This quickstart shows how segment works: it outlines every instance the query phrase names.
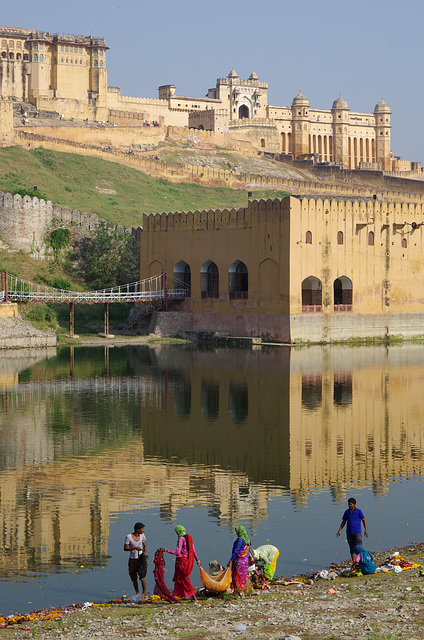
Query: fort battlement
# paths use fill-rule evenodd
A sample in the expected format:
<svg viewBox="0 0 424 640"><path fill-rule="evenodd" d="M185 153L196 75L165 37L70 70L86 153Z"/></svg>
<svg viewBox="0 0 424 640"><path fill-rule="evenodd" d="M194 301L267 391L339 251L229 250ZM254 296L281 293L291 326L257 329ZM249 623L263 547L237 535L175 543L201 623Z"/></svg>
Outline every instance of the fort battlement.
<svg viewBox="0 0 424 640"><path fill-rule="evenodd" d="M145 214L143 217L143 231L172 231L205 230L224 228L246 228L248 225L248 218L246 215L246 208L241 208L237 209L220 209L208 210L208 209L184 212L175 212L155 214Z"/></svg>
<svg viewBox="0 0 424 640"><path fill-rule="evenodd" d="M21 250L42 256L46 253L47 248L45 242L46 235L52 230L55 221L71 229L73 234L82 238L99 225L101 219L96 215L78 211L34 197L16 195L0 192L0 236L3 242L7 243L13 250ZM121 231L124 227L117 226Z"/></svg>

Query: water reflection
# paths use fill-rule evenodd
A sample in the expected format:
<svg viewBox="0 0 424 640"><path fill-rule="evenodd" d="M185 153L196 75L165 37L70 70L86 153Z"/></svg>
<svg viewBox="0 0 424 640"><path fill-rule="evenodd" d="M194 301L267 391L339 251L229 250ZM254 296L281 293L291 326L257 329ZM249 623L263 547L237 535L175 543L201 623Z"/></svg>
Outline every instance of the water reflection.
<svg viewBox="0 0 424 640"><path fill-rule="evenodd" d="M269 498L288 494L299 509L307 504L311 490L329 490L335 502L345 499L351 481L368 483L376 494L386 494L391 477L423 473L424 413L420 396L424 374L424 348L412 345L401 347L364 349L318 347L311 349L225 350L161 347L131 347L116 349L66 349L25 360L1 361L0 374L3 410L0 420L0 516L2 520L0 566L4 577L35 570L59 570L80 562L86 566L104 565L111 517L142 506L158 506L161 519L171 520L183 505L207 506L211 515L220 522L259 521L267 519Z"/></svg>

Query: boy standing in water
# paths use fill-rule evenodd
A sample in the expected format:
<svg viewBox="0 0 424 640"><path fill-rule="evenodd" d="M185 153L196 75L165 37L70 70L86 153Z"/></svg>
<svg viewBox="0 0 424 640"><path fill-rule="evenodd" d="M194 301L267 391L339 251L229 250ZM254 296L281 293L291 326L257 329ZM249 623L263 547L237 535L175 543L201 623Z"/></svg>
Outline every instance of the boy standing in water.
<svg viewBox="0 0 424 640"><path fill-rule="evenodd" d="M361 521L363 523L365 536L368 537L367 524L363 513L360 509L356 507L356 499L352 497L348 499L348 508L343 515L341 524L337 532L337 538L339 537L342 530L347 522L347 538L353 563L356 561L356 555L353 550L356 545L362 545Z"/></svg>

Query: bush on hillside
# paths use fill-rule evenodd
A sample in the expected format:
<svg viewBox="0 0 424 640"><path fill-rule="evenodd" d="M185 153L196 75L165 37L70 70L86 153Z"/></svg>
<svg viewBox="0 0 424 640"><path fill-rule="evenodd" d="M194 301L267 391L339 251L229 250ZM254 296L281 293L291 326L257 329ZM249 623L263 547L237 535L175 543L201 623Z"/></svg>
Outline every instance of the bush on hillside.
<svg viewBox="0 0 424 640"><path fill-rule="evenodd" d="M139 279L139 254L136 239L127 233L116 228L111 228L106 222L102 222L88 237L82 239L77 246L72 257L78 262L78 270L82 275L87 285L93 288L106 288L126 283L134 282Z"/></svg>

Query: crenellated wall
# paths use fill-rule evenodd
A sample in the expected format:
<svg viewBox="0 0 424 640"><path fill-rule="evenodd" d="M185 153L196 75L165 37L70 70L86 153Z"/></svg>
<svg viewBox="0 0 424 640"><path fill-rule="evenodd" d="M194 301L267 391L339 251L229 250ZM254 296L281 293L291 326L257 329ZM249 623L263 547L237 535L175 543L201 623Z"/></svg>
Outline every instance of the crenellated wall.
<svg viewBox="0 0 424 640"><path fill-rule="evenodd" d="M101 219L95 215L75 210L41 199L0 192L0 238L11 248L15 250L21 250L41 256L46 253L45 237L52 229L53 222L57 221L63 225L72 229L74 235L81 237L86 235L98 225ZM118 228L123 230L123 226Z"/></svg>
<svg viewBox="0 0 424 640"><path fill-rule="evenodd" d="M357 338L381 339L394 334L410 337L424 334L424 264L422 260L424 245L424 204L408 202L380 202L370 198L304 197L261 200L250 199L246 208L167 213L145 216L141 241L141 278L149 277L163 271L185 281L190 288L190 298L178 303L179 309L192 312L193 330L227 331L234 336L260 336L266 339L294 342L299 341L324 342Z"/></svg>

